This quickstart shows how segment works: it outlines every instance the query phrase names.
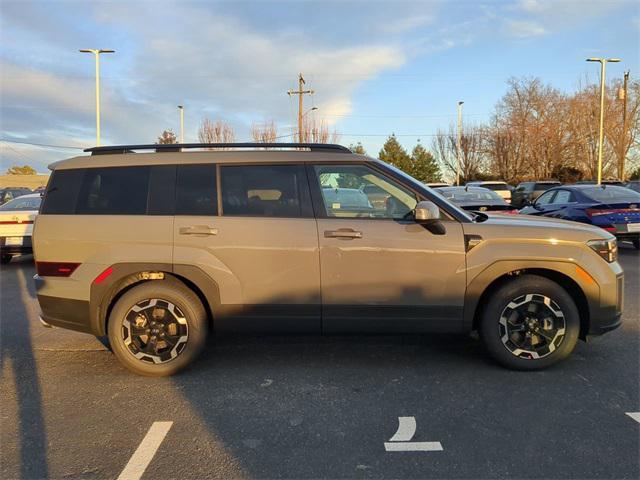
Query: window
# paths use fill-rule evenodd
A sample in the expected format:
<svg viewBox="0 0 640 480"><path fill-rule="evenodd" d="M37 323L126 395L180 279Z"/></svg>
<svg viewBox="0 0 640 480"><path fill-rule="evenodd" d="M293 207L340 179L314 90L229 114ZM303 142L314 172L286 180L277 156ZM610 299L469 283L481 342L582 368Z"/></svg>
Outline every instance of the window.
<svg viewBox="0 0 640 480"><path fill-rule="evenodd" d="M17 211L21 210L30 211L39 210L41 202L41 197L37 196L35 197L20 197L12 200L0 206L0 211Z"/></svg>
<svg viewBox="0 0 640 480"><path fill-rule="evenodd" d="M147 211L148 215L174 215L176 179L176 165L157 165L151 167Z"/></svg>
<svg viewBox="0 0 640 480"><path fill-rule="evenodd" d="M550 203L552 199L556 192L557 191L553 191L542 194L540 197L539 196L535 203L537 205L546 205Z"/></svg>
<svg viewBox="0 0 640 480"><path fill-rule="evenodd" d="M177 173L176 201L175 212L176 215L197 215L206 216L217 215L218 206L217 201L216 178L216 164L192 164L178 166Z"/></svg>
<svg viewBox="0 0 640 480"><path fill-rule="evenodd" d="M415 194L401 185L368 167L360 165L341 166L331 165L314 167L319 183L327 217L400 219L407 218L414 209L417 202Z"/></svg>
<svg viewBox="0 0 640 480"><path fill-rule="evenodd" d="M553 204L565 204L575 202L573 195L570 191L566 190L561 190L557 191L556 195L553 200Z"/></svg>
<svg viewBox="0 0 640 480"><path fill-rule="evenodd" d="M616 186L600 186L596 187L583 188L582 192L584 195L597 202L606 203L640 203L640 193L639 193L627 188Z"/></svg>
<svg viewBox="0 0 640 480"><path fill-rule="evenodd" d="M149 166L90 168L86 169L79 195L76 210L76 214L95 215L146 215L150 168Z"/></svg>
<svg viewBox="0 0 640 480"><path fill-rule="evenodd" d="M76 209L76 203L83 176L85 173L85 169L63 169L61 170L54 170L49 181L41 209L41 214L54 214L67 215L74 214Z"/></svg>
<svg viewBox="0 0 640 480"><path fill-rule="evenodd" d="M287 217L302 217L311 216L310 200L305 172L303 166L293 165L258 165L254 166L221 166L222 209L225 216Z"/></svg>

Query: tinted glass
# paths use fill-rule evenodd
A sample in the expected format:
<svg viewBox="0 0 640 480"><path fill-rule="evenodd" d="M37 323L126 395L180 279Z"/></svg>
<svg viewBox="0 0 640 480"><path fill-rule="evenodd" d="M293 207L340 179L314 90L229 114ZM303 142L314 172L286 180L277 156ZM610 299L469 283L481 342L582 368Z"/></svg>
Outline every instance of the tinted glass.
<svg viewBox="0 0 640 480"><path fill-rule="evenodd" d="M398 219L407 218L415 207L417 202L415 194L398 183L368 167L360 165L343 166L339 165L326 165L314 167L321 190L325 212L328 217L365 218L385 218Z"/></svg>
<svg viewBox="0 0 640 480"><path fill-rule="evenodd" d="M556 192L552 191L553 192L548 192L543 194L539 197L538 198L535 203L537 205L545 205L550 203L552 199Z"/></svg>
<svg viewBox="0 0 640 480"><path fill-rule="evenodd" d="M640 202L640 193L624 187L614 186L607 186L603 187L596 187L586 188L582 190L582 193L588 197L598 202L609 203Z"/></svg>
<svg viewBox="0 0 640 480"><path fill-rule="evenodd" d="M310 204L307 189L306 175L302 166L292 165L261 166L227 166L221 167L221 179L223 215L228 216L296 217L310 216L307 209Z"/></svg>
<svg viewBox="0 0 640 480"><path fill-rule="evenodd" d="M463 203L468 201L475 202L481 202L483 201L492 203L507 204L499 195L492 191L484 188L472 187L461 187L459 188L441 189L444 197L455 202Z"/></svg>
<svg viewBox="0 0 640 480"><path fill-rule="evenodd" d="M176 165L163 165L161 166L151 166L149 193L148 202L147 213L151 215L174 215L176 178Z"/></svg>
<svg viewBox="0 0 640 480"><path fill-rule="evenodd" d="M498 182L499 183L484 183L476 186L481 186L482 188L486 188L494 191L498 191L507 190L509 189L507 184Z"/></svg>
<svg viewBox="0 0 640 480"><path fill-rule="evenodd" d="M192 165L179 165L177 171L176 198L175 215L201 215L206 216L217 215L216 164L194 164Z"/></svg>
<svg viewBox="0 0 640 480"><path fill-rule="evenodd" d="M76 213L88 215L142 215L146 214L150 170L149 166L90 168L86 170L78 198Z"/></svg>
<svg viewBox="0 0 640 480"><path fill-rule="evenodd" d="M41 197L20 197L10 201L0 207L0 211L4 211L11 210L15 211L22 210L28 211L29 210L39 210L41 203Z"/></svg>
<svg viewBox="0 0 640 480"><path fill-rule="evenodd" d="M567 190L558 190L553 200L554 205L555 204L564 204L572 202L574 202L573 196L571 192Z"/></svg>
<svg viewBox="0 0 640 480"><path fill-rule="evenodd" d="M559 182L557 183L536 183L535 186L535 190L540 191L545 191L553 187L561 185Z"/></svg>
<svg viewBox="0 0 640 480"><path fill-rule="evenodd" d="M42 202L41 213L46 214L74 214L78 195L85 169L72 169L70 170L55 170L52 174L47 187L43 203Z"/></svg>

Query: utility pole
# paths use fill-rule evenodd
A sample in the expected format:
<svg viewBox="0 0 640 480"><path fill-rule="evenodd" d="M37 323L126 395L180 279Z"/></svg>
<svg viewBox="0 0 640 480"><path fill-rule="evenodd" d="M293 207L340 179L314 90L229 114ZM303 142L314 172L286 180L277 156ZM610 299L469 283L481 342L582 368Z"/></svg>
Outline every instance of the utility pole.
<svg viewBox="0 0 640 480"><path fill-rule="evenodd" d="M464 103L463 101L459 101L457 105L458 120L457 125L457 147L456 151L457 155L456 183L457 187L460 185L461 167L461 154L462 156L461 148L462 126L462 107Z"/></svg>
<svg viewBox="0 0 640 480"><path fill-rule="evenodd" d="M180 143L183 144L184 142L184 106L182 105L178 105L178 107L180 115Z"/></svg>
<svg viewBox="0 0 640 480"><path fill-rule="evenodd" d="M315 91L311 90L303 90L303 88L306 83L301 73L300 72L298 80L299 86L298 91L292 90L287 91L288 96L295 95L299 95L298 121L298 142L303 144L303 95L308 94L313 95Z"/></svg>
<svg viewBox="0 0 640 480"><path fill-rule="evenodd" d="M95 58L95 79L96 101L96 146L100 146L100 61L99 63L100 54L105 53L113 53L116 51L109 49L80 49L79 51L82 53L90 53L94 54Z"/></svg>
<svg viewBox="0 0 640 480"><path fill-rule="evenodd" d="M624 74L624 78L622 90L620 92L619 97L623 102L623 108L622 129L620 145L620 153L618 171L618 176L621 181L625 181L625 168L627 137L627 105L628 81L630 73L628 69Z"/></svg>
<svg viewBox="0 0 640 480"><path fill-rule="evenodd" d="M601 66L600 84L600 118L599 133L598 158L597 185L601 185L602 179L602 163L604 135L604 118L605 96L605 84L606 66L607 62L614 63L620 62L620 59L614 58L607 59L603 58L588 58L587 62L599 62Z"/></svg>

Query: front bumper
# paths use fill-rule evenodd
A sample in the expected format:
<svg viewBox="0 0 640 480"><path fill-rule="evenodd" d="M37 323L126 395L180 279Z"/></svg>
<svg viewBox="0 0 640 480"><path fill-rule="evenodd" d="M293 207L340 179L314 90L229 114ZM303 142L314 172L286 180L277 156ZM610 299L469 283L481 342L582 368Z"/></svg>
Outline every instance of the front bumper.
<svg viewBox="0 0 640 480"><path fill-rule="evenodd" d="M624 275L620 274L616 276L616 282L615 293L611 291L611 294L601 298L601 304L599 308L592 310L589 325L588 336L598 336L618 328L622 323L622 316L624 293Z"/></svg>

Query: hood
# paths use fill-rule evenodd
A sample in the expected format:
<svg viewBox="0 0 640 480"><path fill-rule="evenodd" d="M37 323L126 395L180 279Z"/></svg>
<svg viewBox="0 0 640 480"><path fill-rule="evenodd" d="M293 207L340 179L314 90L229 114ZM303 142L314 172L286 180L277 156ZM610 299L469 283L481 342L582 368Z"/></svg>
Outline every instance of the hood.
<svg viewBox="0 0 640 480"><path fill-rule="evenodd" d="M525 215L491 215L484 222L464 224L465 234L477 234L489 238L519 238L529 240L560 240L584 242L595 239L608 239L615 238L610 233L600 228L587 224L551 218Z"/></svg>

